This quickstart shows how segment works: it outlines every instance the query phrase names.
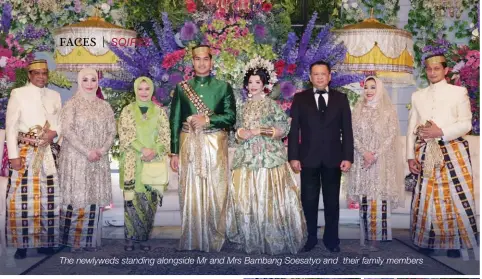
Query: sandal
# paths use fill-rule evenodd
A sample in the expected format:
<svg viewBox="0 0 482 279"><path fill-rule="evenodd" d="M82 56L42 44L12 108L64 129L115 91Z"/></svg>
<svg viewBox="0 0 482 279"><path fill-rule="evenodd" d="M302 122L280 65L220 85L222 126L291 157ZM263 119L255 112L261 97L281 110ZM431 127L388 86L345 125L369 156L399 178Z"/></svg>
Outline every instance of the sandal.
<svg viewBox="0 0 482 279"><path fill-rule="evenodd" d="M124 251L133 251L134 249L134 244L132 240L130 240L126 239L124 247Z"/></svg>
<svg viewBox="0 0 482 279"><path fill-rule="evenodd" d="M140 249L144 251L150 251L151 250L151 246L147 245L148 246L140 245Z"/></svg>
<svg viewBox="0 0 482 279"><path fill-rule="evenodd" d="M134 245L124 245L124 250L127 251L133 251L134 249Z"/></svg>

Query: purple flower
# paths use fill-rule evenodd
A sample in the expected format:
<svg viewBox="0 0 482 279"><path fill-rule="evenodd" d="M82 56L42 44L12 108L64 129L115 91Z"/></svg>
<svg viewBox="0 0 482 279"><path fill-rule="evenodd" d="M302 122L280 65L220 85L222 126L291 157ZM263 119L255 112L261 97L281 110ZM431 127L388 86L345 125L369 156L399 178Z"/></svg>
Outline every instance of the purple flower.
<svg viewBox="0 0 482 279"><path fill-rule="evenodd" d="M182 81L183 79L183 75L180 73L176 73L178 72L171 74L169 78L169 83L173 85L175 85Z"/></svg>
<svg viewBox="0 0 482 279"><path fill-rule="evenodd" d="M106 78L104 78L99 81L99 85L102 87L109 88L111 88L115 90L128 90L132 88L133 84L133 82L129 81L124 81Z"/></svg>
<svg viewBox="0 0 482 279"><path fill-rule="evenodd" d="M241 91L241 98L243 102L247 100L248 98L248 93L246 88L244 86Z"/></svg>
<svg viewBox="0 0 482 279"><path fill-rule="evenodd" d="M149 73L153 79L153 80L157 80L156 81L161 79L163 74L162 68L158 65L151 65L149 72Z"/></svg>
<svg viewBox="0 0 482 279"><path fill-rule="evenodd" d="M312 34L317 17L317 13L315 12L306 27L301 39L298 54L298 59L299 61L303 61L303 57L305 57L306 52L308 48L309 43L311 39ZM303 63L302 67L298 67L297 72L297 74L302 74L303 71L307 63Z"/></svg>
<svg viewBox="0 0 482 279"><path fill-rule="evenodd" d="M26 40L30 41L39 39L43 37L47 34L47 29L43 28L36 29L34 25L30 24L28 24L25 28L23 32L19 32L16 36L16 39L19 41Z"/></svg>
<svg viewBox="0 0 482 279"><path fill-rule="evenodd" d="M11 15L12 9L12 4L8 2L5 2L3 5L3 10L1 22L3 32L6 34L7 34L10 29L12 17Z"/></svg>
<svg viewBox="0 0 482 279"><path fill-rule="evenodd" d="M292 64L296 61L290 61L290 55L295 47L297 42L298 38L294 32L290 32L288 35L288 37L287 41L282 50L282 59L286 61L288 64Z"/></svg>
<svg viewBox="0 0 482 279"><path fill-rule="evenodd" d="M332 72L332 78L330 83L329 86L334 88L344 86L349 84L364 81L362 80L366 77L362 74L347 74L336 72Z"/></svg>
<svg viewBox="0 0 482 279"><path fill-rule="evenodd" d="M293 96L296 91L296 87L290 82L288 81L284 81L280 83L280 90L284 99L289 99Z"/></svg>
<svg viewBox="0 0 482 279"><path fill-rule="evenodd" d="M188 41L189 41L193 40L198 32L198 28L197 27L193 22L189 21L187 23L186 21L184 25L181 29L180 32L180 36L181 40Z"/></svg>
<svg viewBox="0 0 482 279"><path fill-rule="evenodd" d="M475 118L472 121L472 134L476 135L480 135L480 123L479 119Z"/></svg>
<svg viewBox="0 0 482 279"><path fill-rule="evenodd" d="M164 99L169 98L169 92L165 87L161 86L156 89L155 96L159 101L166 100Z"/></svg>
<svg viewBox="0 0 482 279"><path fill-rule="evenodd" d="M254 33L257 38L260 39L265 38L266 34L266 30L265 26L261 25L257 24L259 25L255 25L254 29Z"/></svg>
<svg viewBox="0 0 482 279"><path fill-rule="evenodd" d="M172 25L170 21L169 20L167 12L163 12L162 15L162 19L164 27L162 30L162 34L160 38L159 36L157 41L162 42L161 49L163 52L168 53L172 52L178 49L178 47L175 41L175 34L172 29Z"/></svg>

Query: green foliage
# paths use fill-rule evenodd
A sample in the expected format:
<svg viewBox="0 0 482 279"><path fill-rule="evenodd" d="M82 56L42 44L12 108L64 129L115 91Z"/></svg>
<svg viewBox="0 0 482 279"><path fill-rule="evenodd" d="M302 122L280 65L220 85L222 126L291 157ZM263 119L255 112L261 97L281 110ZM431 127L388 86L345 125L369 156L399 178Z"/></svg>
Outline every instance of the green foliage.
<svg viewBox="0 0 482 279"><path fill-rule="evenodd" d="M18 88L26 85L26 84L28 80L28 73L26 68L17 68L16 70L15 68L16 79L12 87L12 89Z"/></svg>
<svg viewBox="0 0 482 279"><path fill-rule="evenodd" d="M362 0L361 2L364 4L368 12L371 12L371 9L373 9L373 16L383 23L390 25L394 25L398 17L398 13L400 9L399 0L393 0L389 1L381 0Z"/></svg>
<svg viewBox="0 0 482 279"><path fill-rule="evenodd" d="M143 22L154 21L161 22L162 12L166 12L169 14L169 18L175 28L179 27L183 23L187 13L186 9L184 5L184 1L174 0L130 0L126 2L125 7L127 15L126 24L128 28L136 28Z"/></svg>
<svg viewBox="0 0 482 279"><path fill-rule="evenodd" d="M56 71L49 71L49 84L52 84L58 87L63 88L70 89L72 86L72 84L62 72Z"/></svg>
<svg viewBox="0 0 482 279"><path fill-rule="evenodd" d="M445 37L449 37L447 33L451 33L458 39L468 38L472 37L472 29L469 25L478 23L478 14L477 12L479 0L469 0L463 1L463 9L468 11L469 19L468 21L458 19L453 21L453 25L447 27L444 23L445 15L436 14L434 9L430 2L422 0L411 0L412 6L409 12L408 24L405 25L405 29L413 34L414 42L415 62L416 68L421 66L422 49L431 42L435 40L443 34ZM473 49L479 49L479 38L472 40L469 46ZM424 74L422 71L421 75L423 78Z"/></svg>
<svg viewBox="0 0 482 279"><path fill-rule="evenodd" d="M360 97L360 94L359 94L354 91L344 87L339 87L335 89L339 91L342 93L346 94L348 98L351 109L352 108L354 107Z"/></svg>
<svg viewBox="0 0 482 279"><path fill-rule="evenodd" d="M278 38L279 41L285 41L289 32L291 28L291 16L295 10L294 1L292 0L283 0L277 1L273 5L274 12L278 15L274 18L275 24L271 25L281 27L279 28L272 29L272 33L274 37Z"/></svg>
<svg viewBox="0 0 482 279"><path fill-rule="evenodd" d="M412 0L412 7L410 11L409 10L408 22L405 26L406 30L412 33L414 39L415 65L420 67L422 52L423 47L430 41L435 40L438 36L439 33L443 33L446 29L440 16L436 16L433 9L427 8L424 4L424 0Z"/></svg>

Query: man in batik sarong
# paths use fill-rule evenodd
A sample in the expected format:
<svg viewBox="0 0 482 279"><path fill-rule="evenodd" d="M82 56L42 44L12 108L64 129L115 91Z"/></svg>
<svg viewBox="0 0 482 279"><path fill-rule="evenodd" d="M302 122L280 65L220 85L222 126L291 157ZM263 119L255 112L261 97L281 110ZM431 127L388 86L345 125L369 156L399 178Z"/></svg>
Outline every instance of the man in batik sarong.
<svg viewBox="0 0 482 279"><path fill-rule="evenodd" d="M437 55L425 58L425 70L430 83L429 87L413 93L407 135L407 156L409 168L412 173L418 174L419 178L413 193L411 209L411 237L414 244L420 248L421 252L428 254L435 249L446 249L448 257L460 257L461 251L464 259L468 258L467 249L472 249L478 259L478 247L476 239L477 228L474 195L474 189L468 142L463 138L471 129L472 114L468 94L465 88L448 84L444 78L448 71L445 56Z"/></svg>
<svg viewBox="0 0 482 279"><path fill-rule="evenodd" d="M211 77L212 57L209 47L202 45L192 49L194 71L196 75L193 79L179 83L176 87L171 105L170 123L171 127L171 166L174 171L179 171L179 193L181 217L181 236L178 250L220 251L225 241L226 221L226 203L228 184L228 136L227 132L235 123L235 100L232 88L229 84Z"/></svg>
<svg viewBox="0 0 482 279"><path fill-rule="evenodd" d="M58 247L59 227L59 193L57 172L51 145L59 130L58 125L58 117L61 107L61 101L60 94L46 87L48 79L48 69L46 60L35 60L28 67L28 76L30 83L26 86L12 90L9 100L6 115L6 138L10 165L9 180L7 192L7 245L18 248L14 256L18 260L26 257L27 248L40 248L37 252L50 254L54 252L53 247Z"/></svg>

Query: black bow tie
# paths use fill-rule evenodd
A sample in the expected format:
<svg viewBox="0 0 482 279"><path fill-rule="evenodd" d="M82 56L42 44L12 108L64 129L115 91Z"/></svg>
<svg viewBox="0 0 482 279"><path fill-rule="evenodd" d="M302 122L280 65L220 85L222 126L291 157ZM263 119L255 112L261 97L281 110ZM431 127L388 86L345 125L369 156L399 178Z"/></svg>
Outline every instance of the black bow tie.
<svg viewBox="0 0 482 279"><path fill-rule="evenodd" d="M327 94L329 93L325 90L317 90L319 89L315 90L315 94Z"/></svg>

